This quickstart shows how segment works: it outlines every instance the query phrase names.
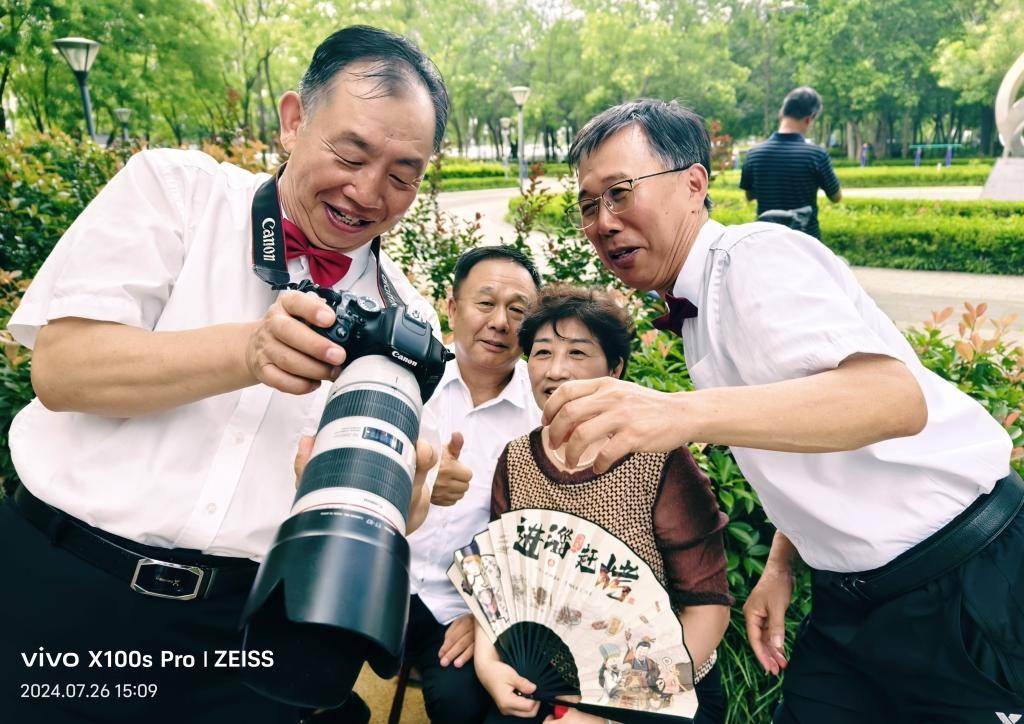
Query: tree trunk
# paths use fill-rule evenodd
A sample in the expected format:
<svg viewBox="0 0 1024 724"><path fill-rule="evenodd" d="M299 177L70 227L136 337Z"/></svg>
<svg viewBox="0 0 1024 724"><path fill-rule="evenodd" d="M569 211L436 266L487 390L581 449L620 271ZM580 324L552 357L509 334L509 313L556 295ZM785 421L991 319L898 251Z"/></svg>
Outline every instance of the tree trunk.
<svg viewBox="0 0 1024 724"><path fill-rule="evenodd" d="M887 123L885 115L880 115L876 122L873 142L874 146L875 157L879 159L884 159L888 157L888 142Z"/></svg>
<svg viewBox="0 0 1024 724"><path fill-rule="evenodd" d="M459 155L463 155L463 134L457 118L458 117L450 116L449 126L455 131L456 138L456 144L458 149Z"/></svg>
<svg viewBox="0 0 1024 724"><path fill-rule="evenodd" d="M861 143L860 142L860 136L859 125L857 121L847 121L846 126L846 134L847 156L848 160L857 160Z"/></svg>
<svg viewBox="0 0 1024 724"><path fill-rule="evenodd" d="M901 158L905 159L909 157L909 147L911 143L912 121L909 112L905 112L902 116L901 129Z"/></svg>
<svg viewBox="0 0 1024 724"><path fill-rule="evenodd" d="M9 76L11 64L9 61L5 66L2 77L0 77L0 133L3 133L6 129L6 113L2 101Z"/></svg>
<svg viewBox="0 0 1024 724"><path fill-rule="evenodd" d="M995 125L994 112L994 107L990 104L979 104L979 108L981 120L980 135L980 150L985 155L991 156L994 152L994 129Z"/></svg>
<svg viewBox="0 0 1024 724"><path fill-rule="evenodd" d="M273 87L269 65L269 54L263 58L263 64L264 76L271 104L271 126L273 130L270 140L270 150L275 153L277 149L277 139L279 134L280 128L279 118L277 112L278 97Z"/></svg>

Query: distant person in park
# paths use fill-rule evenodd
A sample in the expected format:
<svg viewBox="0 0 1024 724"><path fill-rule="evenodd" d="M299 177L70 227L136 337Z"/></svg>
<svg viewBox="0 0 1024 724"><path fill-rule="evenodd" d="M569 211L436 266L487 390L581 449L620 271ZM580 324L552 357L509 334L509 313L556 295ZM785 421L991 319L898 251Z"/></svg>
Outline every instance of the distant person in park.
<svg viewBox="0 0 1024 724"><path fill-rule="evenodd" d="M67 230L35 278L8 325L17 340L33 349L32 381L38 396L13 420L9 447L22 484L0 509L0 558L7 582L0 613L7 625L0 639L0 722L297 722L299 710L264 698L242 684L240 668L215 667L216 652L240 649L239 618L258 565L294 501L293 464L302 431L316 428L328 390L345 360L346 351L308 327L332 325L335 313L317 296L275 289L252 266L275 261L286 278L349 291L387 304L386 289L437 330L437 316L376 242L410 209L431 156L441 145L448 112L447 90L435 66L409 39L373 28L355 25L335 32L317 48L297 90L280 98L281 142L290 157L276 175L255 174L189 150L150 150L134 155ZM408 526L413 529L426 510L422 482L436 455L422 442L416 449L416 488ZM29 668L23 657L42 650L75 653L82 661L76 668ZM85 685L84 694L45 698L20 697L16 683ZM338 712L337 721L366 722L370 714L355 696L353 710ZM197 657L194 666L161 665L160 651ZM284 228L279 249L266 256L263 231ZM154 684L153 699L120 685ZM269 205L254 206L258 189ZM90 666L92 650L103 668Z"/></svg>
<svg viewBox="0 0 1024 724"><path fill-rule="evenodd" d="M742 161L740 188L745 189L747 200L756 200L758 217L766 211L777 210L790 211L808 206L812 209L803 231L817 238L821 238L818 220L817 192L820 187L832 202L841 201L842 193L827 151L808 142L806 138L812 125L822 108L821 97L812 87L799 87L787 94L779 113L780 121L779 129L767 140L751 149Z"/></svg>
<svg viewBox="0 0 1024 724"><path fill-rule="evenodd" d="M750 644L767 672L786 667L783 624L798 557L812 570L813 609L797 635L775 720L778 724L892 723L912 721L995 722L997 713L1024 714L1024 481L1010 468L1011 441L1005 429L977 402L923 366L902 334L860 287L850 269L817 239L782 226L766 224L723 225L709 218L710 143L703 118L674 103L642 99L610 108L587 123L574 138L568 160L578 170L579 200L569 212L605 266L625 284L641 292L657 291L670 306L657 325L681 336L693 392L663 393L609 376L564 382L547 401L543 415L551 448L565 447L566 465L575 467L586 454L599 474L628 452L669 452L694 441L728 445L777 532L764 573L744 608Z"/></svg>

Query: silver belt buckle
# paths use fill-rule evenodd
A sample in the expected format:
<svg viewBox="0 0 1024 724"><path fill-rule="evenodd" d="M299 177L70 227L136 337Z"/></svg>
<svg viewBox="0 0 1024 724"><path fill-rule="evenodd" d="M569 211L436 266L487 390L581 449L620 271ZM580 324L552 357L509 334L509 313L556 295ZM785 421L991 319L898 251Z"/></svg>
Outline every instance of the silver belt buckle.
<svg viewBox="0 0 1024 724"><path fill-rule="evenodd" d="M178 600L192 600L198 597L205 572L201 567L183 565L147 558L143 558L138 561L130 586L133 591L146 595L162 598ZM193 575L195 579L194 585L187 579ZM159 569L173 569L173 573L164 572ZM193 585L189 591L186 585Z"/></svg>

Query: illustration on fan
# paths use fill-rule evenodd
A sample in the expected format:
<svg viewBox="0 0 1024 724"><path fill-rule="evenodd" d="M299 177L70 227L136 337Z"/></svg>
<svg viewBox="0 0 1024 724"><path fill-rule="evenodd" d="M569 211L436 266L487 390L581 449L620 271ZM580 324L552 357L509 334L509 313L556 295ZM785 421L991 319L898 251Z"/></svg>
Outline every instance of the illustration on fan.
<svg viewBox="0 0 1024 724"><path fill-rule="evenodd" d="M521 509L507 512L474 538L474 542L458 551L447 573L504 662L538 687L530 697L550 703L561 703L620 722L690 722L697 708L692 661L683 641L682 627L670 603L669 595L646 562L627 545L598 524L568 513L544 509Z"/></svg>

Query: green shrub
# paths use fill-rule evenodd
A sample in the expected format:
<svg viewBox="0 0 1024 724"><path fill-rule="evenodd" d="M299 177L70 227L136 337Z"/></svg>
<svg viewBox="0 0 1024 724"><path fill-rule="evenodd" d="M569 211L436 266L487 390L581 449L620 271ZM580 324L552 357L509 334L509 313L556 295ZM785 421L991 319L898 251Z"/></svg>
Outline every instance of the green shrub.
<svg viewBox="0 0 1024 724"><path fill-rule="evenodd" d="M446 161L442 167L442 179L455 178L490 177L505 177L506 169L503 164L490 162ZM510 175L515 176L515 167L510 167L509 171Z"/></svg>
<svg viewBox="0 0 1024 724"><path fill-rule="evenodd" d="M0 133L0 269L22 270L28 276L34 275L58 239L113 174L122 167L130 151L108 151L93 143L76 141L65 135L58 133L46 136L33 134L10 139Z"/></svg>
<svg viewBox="0 0 1024 724"><path fill-rule="evenodd" d="M1017 321L1016 314L999 319L986 318L987 304L981 303L975 305L967 302L958 324L958 334L954 336L944 334L940 327L954 312L952 306L936 313L922 327L909 330L906 336L924 365L937 374L957 385L959 389L978 401L1007 431L1013 444L1011 459L1018 472L1024 473L1024 366L1024 347L1011 341L1006 335Z"/></svg>
<svg viewBox="0 0 1024 724"><path fill-rule="evenodd" d="M959 164L938 169L932 164L919 167L903 166L836 167L835 171L841 185L846 188L902 187L927 186L956 186L960 185L977 186L984 185L992 168L990 163L979 163L975 164ZM717 175L716 184L737 188L741 171L728 170Z"/></svg>
<svg viewBox="0 0 1024 724"><path fill-rule="evenodd" d="M556 177L565 176L572 176L573 174L568 164L567 163L543 162L542 164L543 170L543 175Z"/></svg>
<svg viewBox="0 0 1024 724"><path fill-rule="evenodd" d="M897 158L870 160L869 167L875 168L882 167L915 167L915 162L912 157L907 159ZM995 157L977 156L953 156L952 161L952 166L967 165L992 165L995 161ZM943 152L936 155L932 154L923 158L920 165L934 168L937 163L945 163L945 156ZM860 167L859 159L848 159L844 157L831 159L834 167Z"/></svg>
<svg viewBox="0 0 1024 724"><path fill-rule="evenodd" d="M18 344L7 330L7 325L29 282L19 271L8 272L0 268L0 501L7 483L16 479L9 451L9 430L13 418L34 396L31 384L31 352Z"/></svg>
<svg viewBox="0 0 1024 724"><path fill-rule="evenodd" d="M836 204L823 202L818 211L823 241L852 264L877 267L1020 275L1024 272L1024 204L1016 202L852 199ZM709 192L715 204L711 217L726 225L752 222L756 216L756 206L738 189L718 186L717 180ZM550 232L562 223L563 209L573 198L552 195L538 215L538 227ZM510 209L514 212L521 200L517 197L510 201Z"/></svg>
<svg viewBox="0 0 1024 724"><path fill-rule="evenodd" d="M446 192L506 188L515 188L519 185L517 177L513 175L509 177L501 176L471 177L462 177L442 178L439 185L439 189Z"/></svg>

